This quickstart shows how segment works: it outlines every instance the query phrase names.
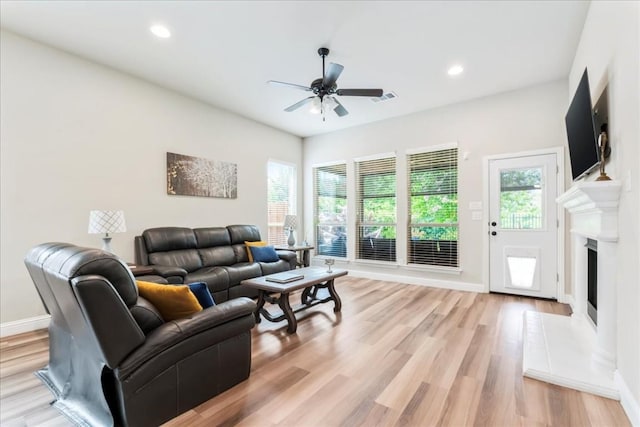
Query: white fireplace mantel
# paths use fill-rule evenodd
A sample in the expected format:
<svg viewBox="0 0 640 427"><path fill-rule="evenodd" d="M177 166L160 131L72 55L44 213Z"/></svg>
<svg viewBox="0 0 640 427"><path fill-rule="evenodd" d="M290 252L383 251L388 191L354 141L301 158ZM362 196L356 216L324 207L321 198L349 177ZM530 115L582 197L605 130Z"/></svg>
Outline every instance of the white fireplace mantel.
<svg viewBox="0 0 640 427"><path fill-rule="evenodd" d="M583 235L596 240L616 242L618 238L618 205L622 185L620 181L599 181L577 183L555 200L571 213L571 232Z"/></svg>
<svg viewBox="0 0 640 427"><path fill-rule="evenodd" d="M622 184L618 181L594 181L574 184L571 188L556 199L557 203L567 209L571 216L572 251L573 313L571 317L529 311L525 313L523 336L523 374L529 377L619 400L619 392L613 380L613 375L616 369L616 339L617 335L616 302L617 289L616 276L616 256L618 236L618 205ZM588 238L598 241L597 270L598 294L597 326L588 318L586 309L587 299L587 253L585 247Z"/></svg>

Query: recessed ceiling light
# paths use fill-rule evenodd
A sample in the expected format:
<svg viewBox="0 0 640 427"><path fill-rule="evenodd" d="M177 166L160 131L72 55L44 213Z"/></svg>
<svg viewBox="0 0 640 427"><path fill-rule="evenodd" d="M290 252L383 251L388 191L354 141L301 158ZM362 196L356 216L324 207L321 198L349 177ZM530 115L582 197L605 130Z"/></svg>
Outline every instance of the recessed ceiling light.
<svg viewBox="0 0 640 427"><path fill-rule="evenodd" d="M168 38L172 35L168 28L163 25L158 24L150 26L150 31L156 36L160 38Z"/></svg>
<svg viewBox="0 0 640 427"><path fill-rule="evenodd" d="M449 76L457 76L461 74L464 70L464 68L460 65L454 65L450 67L447 72Z"/></svg>

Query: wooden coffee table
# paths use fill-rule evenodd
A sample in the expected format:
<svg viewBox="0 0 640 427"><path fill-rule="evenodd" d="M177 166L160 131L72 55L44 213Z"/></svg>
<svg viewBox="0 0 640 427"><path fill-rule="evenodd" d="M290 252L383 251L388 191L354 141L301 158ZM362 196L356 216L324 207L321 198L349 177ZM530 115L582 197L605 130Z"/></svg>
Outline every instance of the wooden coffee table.
<svg viewBox="0 0 640 427"><path fill-rule="evenodd" d="M303 275L302 279L287 283L279 283L267 281L267 276L241 281L241 284L260 290L255 315L257 324L261 322L261 315L266 319L273 322L278 322L286 319L288 323L287 333L294 334L297 329L297 321L295 317L295 313L309 308L321 303L334 301L334 312L339 312L341 308L341 301L334 287L334 278L347 275L348 271L334 268L329 274L325 268L315 267L308 267L291 271L291 273ZM301 304L292 308L289 301L290 293L303 288L301 299ZM278 305L283 312L275 317L264 308L266 302ZM322 296L326 288L328 296Z"/></svg>

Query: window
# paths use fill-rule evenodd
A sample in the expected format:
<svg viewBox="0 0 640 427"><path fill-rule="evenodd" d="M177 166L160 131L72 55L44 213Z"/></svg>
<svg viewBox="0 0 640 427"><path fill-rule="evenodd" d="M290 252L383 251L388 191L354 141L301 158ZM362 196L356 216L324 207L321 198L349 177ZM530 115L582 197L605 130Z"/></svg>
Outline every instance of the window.
<svg viewBox="0 0 640 427"><path fill-rule="evenodd" d="M296 167L294 165L270 161L268 163L268 186L267 190L268 204L268 226L267 239L269 244L278 245L286 244L287 237L284 230L284 220L286 215L294 215L296 211Z"/></svg>
<svg viewBox="0 0 640 427"><path fill-rule="evenodd" d="M542 229L543 210L542 207L543 194L542 190L543 170L540 166L535 168L500 170L500 227L503 229Z"/></svg>
<svg viewBox="0 0 640 427"><path fill-rule="evenodd" d="M346 232L347 206L346 187L346 163L328 166L314 167L314 201L316 254L337 257L346 257L346 243L347 239Z"/></svg>
<svg viewBox="0 0 640 427"><path fill-rule="evenodd" d="M452 148L412 154L408 155L409 190L408 263L444 267L458 267L458 227L457 162L458 152L457 148Z"/></svg>
<svg viewBox="0 0 640 427"><path fill-rule="evenodd" d="M356 246L358 259L396 262L396 161L395 157L372 160L356 161L356 173L357 239Z"/></svg>

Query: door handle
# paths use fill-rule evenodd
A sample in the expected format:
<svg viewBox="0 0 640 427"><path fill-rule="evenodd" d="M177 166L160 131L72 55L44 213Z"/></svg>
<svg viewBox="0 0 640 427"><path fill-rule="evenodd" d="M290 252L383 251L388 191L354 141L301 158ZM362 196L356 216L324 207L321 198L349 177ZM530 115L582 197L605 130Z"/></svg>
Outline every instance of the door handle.
<svg viewBox="0 0 640 427"><path fill-rule="evenodd" d="M492 231L491 234L492 236L496 236L497 234L497 232L496 231Z"/></svg>
<svg viewBox="0 0 640 427"><path fill-rule="evenodd" d="M491 221L491 226L494 226L494 228L497 224L494 220L492 223Z"/></svg>

